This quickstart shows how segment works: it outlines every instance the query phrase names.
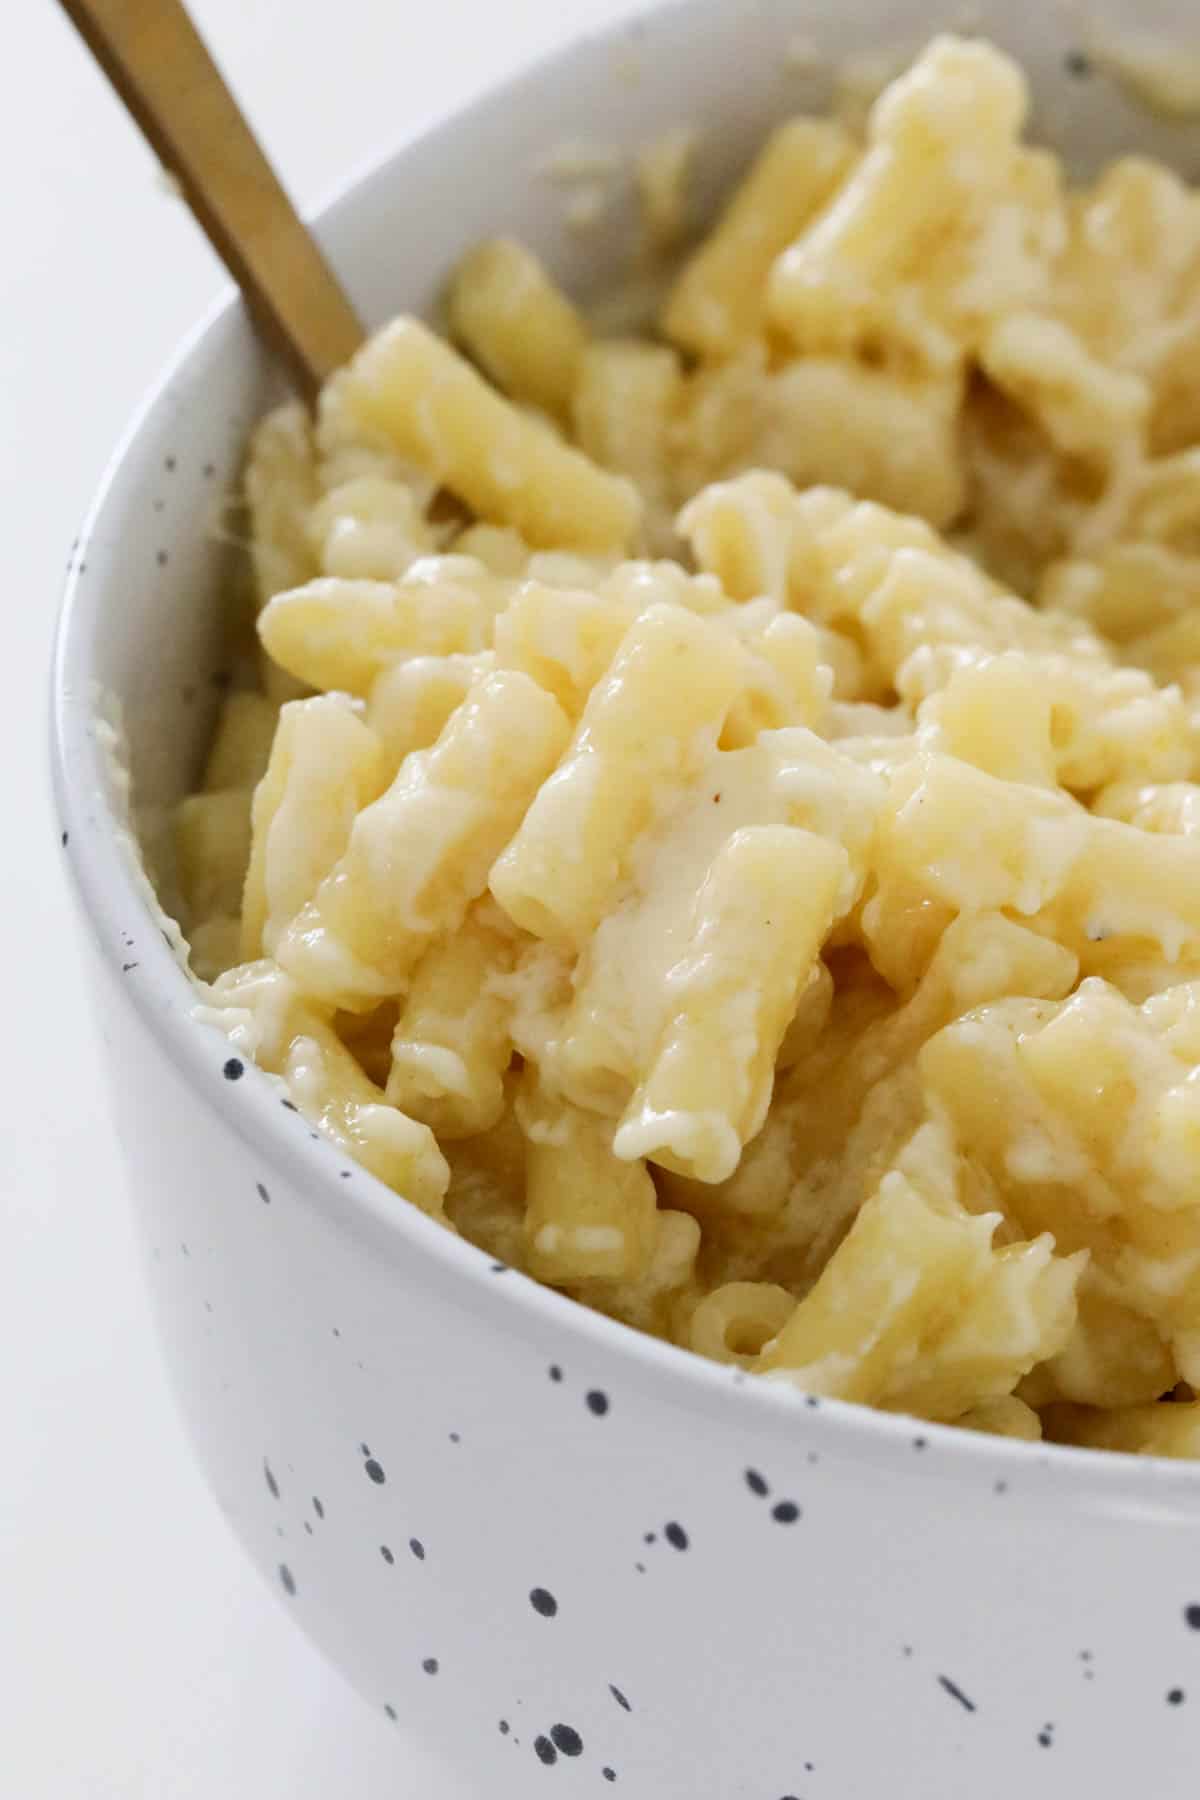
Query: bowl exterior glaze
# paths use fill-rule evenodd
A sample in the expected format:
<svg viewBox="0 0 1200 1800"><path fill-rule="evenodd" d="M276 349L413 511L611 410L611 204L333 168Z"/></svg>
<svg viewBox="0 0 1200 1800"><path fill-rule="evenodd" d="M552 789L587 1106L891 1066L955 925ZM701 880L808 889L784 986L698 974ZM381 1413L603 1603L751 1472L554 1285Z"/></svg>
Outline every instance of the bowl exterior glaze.
<svg viewBox="0 0 1200 1800"><path fill-rule="evenodd" d="M523 1800L540 1781L655 1800L984 1800L1193 1796L1200 1766L1200 1469L1000 1443L822 1402L701 1363L577 1308L451 1237L336 1155L193 1011L194 1001L133 870L99 717L120 700L139 799L153 810L181 791L211 716L220 652L211 593L221 560L205 524L270 387L240 312L228 307L191 345L129 436L89 525L65 612L56 670L55 773L67 856L80 898L108 1068L165 1356L198 1459L231 1526L296 1620L373 1705L424 1738L479 1795ZM837 56L861 47L866 17L883 43L912 48L939 19L900 3L822 21L791 4L742 9L696 0L568 51L397 156L330 210L322 233L367 317L430 301L452 256L487 229L530 237L565 278L586 286L627 242L633 222L621 201L593 245L562 231L560 197L530 172L554 143L582 133L632 147L684 115L729 120L700 174L706 195L720 191L771 119L820 99L819 77L786 74L785 48L799 32ZM1066 27L995 5L975 14L1028 61L1059 138L1083 156L1139 144L1196 166L1196 128L1154 126L1065 76ZM399 242L416 262L400 270L380 246Z"/></svg>

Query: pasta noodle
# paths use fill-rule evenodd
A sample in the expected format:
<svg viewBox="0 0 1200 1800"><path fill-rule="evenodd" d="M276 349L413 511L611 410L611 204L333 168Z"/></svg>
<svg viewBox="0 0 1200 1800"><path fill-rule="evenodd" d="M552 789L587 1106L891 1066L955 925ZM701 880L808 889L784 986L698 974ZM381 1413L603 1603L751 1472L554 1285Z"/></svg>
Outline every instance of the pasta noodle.
<svg viewBox="0 0 1200 1800"><path fill-rule="evenodd" d="M1200 194L1155 162L1125 156L1082 186L1021 137L1029 98L1021 70L985 43L941 36L906 71L844 85L841 118L784 120L703 238L671 269L665 253L686 235L691 131L669 132L637 165L659 335L628 335L629 305L583 312L525 246L497 236L468 254L448 284L449 345L413 318L393 319L322 390L315 426L297 405L275 409L252 436L246 472L262 683L225 699L208 758L175 816L173 875L203 1009L341 1152L470 1242L606 1314L760 1378L1002 1437L1175 1457L1200 1457L1200 247Z"/></svg>

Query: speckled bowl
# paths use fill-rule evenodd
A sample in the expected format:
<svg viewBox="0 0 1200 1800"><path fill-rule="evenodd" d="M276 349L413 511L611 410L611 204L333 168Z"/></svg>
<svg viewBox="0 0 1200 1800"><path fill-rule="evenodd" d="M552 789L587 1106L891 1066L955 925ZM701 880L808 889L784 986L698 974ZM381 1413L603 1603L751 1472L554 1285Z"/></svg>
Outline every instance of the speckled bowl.
<svg viewBox="0 0 1200 1800"><path fill-rule="evenodd" d="M81 901L113 1089L165 1353L202 1466L236 1533L294 1617L376 1708L441 1750L473 1793L522 1800L539 1783L653 1800L934 1800L1195 1795L1200 1765L1200 1469L989 1440L780 1391L636 1335L488 1260L343 1162L192 1012L193 996L159 929L122 829L124 799L96 723L114 696L124 711L136 797L150 811L178 797L197 761L220 684L219 549L208 526L270 384L242 311L229 303L189 344L126 438L84 534L70 581L55 670L55 764L63 841ZM400 152L328 209L322 233L367 319L429 302L455 254L488 229L523 235L577 288L617 266L633 228L626 194L590 239L564 230L561 192L534 172L547 150L581 134L628 148L687 116L726 122L701 159L707 196L726 185L772 119L822 98L822 75L788 65L797 32L834 57L861 49L868 20L876 47L913 47L942 18L902 2L839 9L697 0L574 46ZM1087 158L1137 144L1196 167L1198 132L1147 123L1079 59L1057 13L995 1L973 15L1025 58L1055 140Z"/></svg>

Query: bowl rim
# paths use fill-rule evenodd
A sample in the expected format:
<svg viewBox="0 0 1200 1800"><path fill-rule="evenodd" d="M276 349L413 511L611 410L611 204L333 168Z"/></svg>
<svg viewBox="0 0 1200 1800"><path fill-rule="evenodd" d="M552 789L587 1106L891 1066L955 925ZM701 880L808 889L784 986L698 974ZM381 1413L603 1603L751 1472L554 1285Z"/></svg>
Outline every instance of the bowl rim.
<svg viewBox="0 0 1200 1800"><path fill-rule="evenodd" d="M1156 1523L1200 1524L1200 1462L1006 1439L804 1393L788 1381L756 1378L624 1325L504 1265L423 1213L355 1163L351 1181L336 1179L345 1160L324 1139L314 1145L307 1121L281 1104L282 1082L248 1063L231 1108L233 1085L222 1075L231 1047L218 1028L196 1017L197 993L168 940L128 853L124 823L109 793L111 770L96 731L95 680L85 652L88 624L120 599L101 582L82 581L83 554L104 523L136 446L196 360L249 326L239 294L226 287L150 385L110 457L85 521L64 587L51 662L50 765L57 819L67 866L91 944L129 1007L196 1099L270 1167L282 1168L303 1200L334 1230L352 1232L391 1264L421 1262L422 1277L437 1284L441 1295L510 1336L559 1337L564 1362L573 1346L587 1353L598 1385L606 1361L614 1378L651 1390L662 1403L702 1417L716 1429L732 1425L776 1442L781 1455L815 1443L848 1466L906 1478L963 1483L1027 1504ZM719 10L724 0L666 0L561 42L400 139L391 151L366 159L307 216L321 230L375 180L401 179L407 159L457 131L476 107L509 105L526 83L567 74L571 64L677 16ZM122 978L127 934L136 932L137 981Z"/></svg>

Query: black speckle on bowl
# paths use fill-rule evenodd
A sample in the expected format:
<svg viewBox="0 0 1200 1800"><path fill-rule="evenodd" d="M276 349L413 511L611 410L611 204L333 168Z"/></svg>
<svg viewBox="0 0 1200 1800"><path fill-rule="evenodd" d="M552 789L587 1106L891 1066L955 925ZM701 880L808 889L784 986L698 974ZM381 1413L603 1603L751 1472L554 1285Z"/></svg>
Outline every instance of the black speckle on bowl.
<svg viewBox="0 0 1200 1800"><path fill-rule="evenodd" d="M544 1618L554 1618L558 1611L558 1603L554 1595L542 1587L534 1587L529 1594L529 1601L534 1611Z"/></svg>
<svg viewBox="0 0 1200 1800"><path fill-rule="evenodd" d="M238 1057L230 1057L224 1063L222 1071L225 1080L233 1082L241 1079L245 1071L243 1062Z"/></svg>
<svg viewBox="0 0 1200 1800"><path fill-rule="evenodd" d="M972 1713L977 1710L975 1702L968 1697L958 1685L948 1676L939 1674L937 1680L942 1689L966 1711Z"/></svg>

